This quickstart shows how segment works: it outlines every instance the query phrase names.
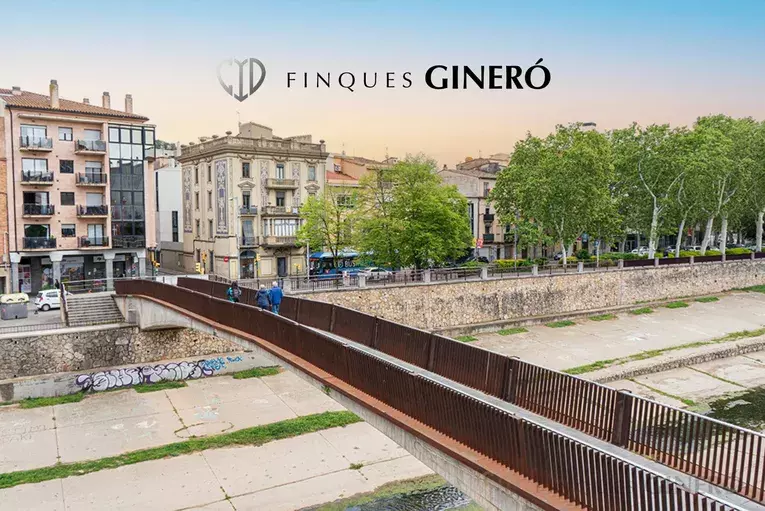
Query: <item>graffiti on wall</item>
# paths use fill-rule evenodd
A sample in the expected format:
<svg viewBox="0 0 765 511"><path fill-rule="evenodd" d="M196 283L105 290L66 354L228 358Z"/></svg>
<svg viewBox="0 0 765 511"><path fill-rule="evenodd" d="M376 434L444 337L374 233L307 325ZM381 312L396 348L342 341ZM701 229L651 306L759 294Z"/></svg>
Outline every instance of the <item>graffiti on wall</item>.
<svg viewBox="0 0 765 511"><path fill-rule="evenodd" d="M177 363L160 364L118 369L78 375L75 380L75 384L85 391L92 391L96 392L142 384L148 384L166 381L179 381L202 378L211 376L225 368L227 363L242 362L242 357L222 357L192 361L185 361Z"/></svg>

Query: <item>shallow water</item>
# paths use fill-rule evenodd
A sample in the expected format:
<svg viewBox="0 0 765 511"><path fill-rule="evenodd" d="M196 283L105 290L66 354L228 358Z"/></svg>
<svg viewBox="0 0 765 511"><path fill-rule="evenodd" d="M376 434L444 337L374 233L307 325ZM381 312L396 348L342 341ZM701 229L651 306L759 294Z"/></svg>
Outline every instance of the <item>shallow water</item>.
<svg viewBox="0 0 765 511"><path fill-rule="evenodd" d="M407 494L384 498L360 505L348 506L344 511L441 511L462 509L471 503L471 499L453 486L444 486L430 490L418 491Z"/></svg>

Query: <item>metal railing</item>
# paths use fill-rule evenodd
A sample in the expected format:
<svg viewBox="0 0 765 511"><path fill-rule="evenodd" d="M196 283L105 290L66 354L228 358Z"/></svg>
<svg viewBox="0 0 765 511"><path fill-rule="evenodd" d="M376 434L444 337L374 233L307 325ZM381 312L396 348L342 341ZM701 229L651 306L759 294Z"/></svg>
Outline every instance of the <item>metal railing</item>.
<svg viewBox="0 0 765 511"><path fill-rule="evenodd" d="M54 205L28 204L23 204L23 214L33 216L49 216L54 215L55 211Z"/></svg>
<svg viewBox="0 0 765 511"><path fill-rule="evenodd" d="M244 236L240 237L242 247L254 247L258 245L259 243L259 238L256 236Z"/></svg>
<svg viewBox="0 0 765 511"><path fill-rule="evenodd" d="M146 241L144 236L128 235L115 235L112 240L112 244L113 248L146 248Z"/></svg>
<svg viewBox="0 0 765 511"><path fill-rule="evenodd" d="M78 238L78 247L82 248L93 247L105 247L109 245L109 237L96 237L82 236Z"/></svg>
<svg viewBox="0 0 765 511"><path fill-rule="evenodd" d="M53 143L52 138L46 137L20 136L20 147L26 149L52 150Z"/></svg>
<svg viewBox="0 0 765 511"><path fill-rule="evenodd" d="M248 206L241 206L240 209L240 215L257 215L258 210L257 206L253 206L252 205Z"/></svg>
<svg viewBox="0 0 765 511"><path fill-rule="evenodd" d="M54 176L53 172L49 171L22 171L21 175L21 179L22 183L33 183L48 184L52 184L54 180Z"/></svg>
<svg viewBox="0 0 765 511"><path fill-rule="evenodd" d="M38 237L23 237L23 245L24 249L54 249L57 247L56 238Z"/></svg>
<svg viewBox="0 0 765 511"><path fill-rule="evenodd" d="M81 185L106 185L108 181L107 173L77 173L76 178L76 184Z"/></svg>
<svg viewBox="0 0 765 511"><path fill-rule="evenodd" d="M77 205L77 216L108 216L109 209L108 205L91 206L87 206Z"/></svg>
<svg viewBox="0 0 765 511"><path fill-rule="evenodd" d="M297 188L298 184L296 179L286 178L267 178L266 185L267 188Z"/></svg>
<svg viewBox="0 0 765 511"><path fill-rule="evenodd" d="M87 140L77 139L75 145L75 152L106 152L106 142L103 140Z"/></svg>
<svg viewBox="0 0 765 511"><path fill-rule="evenodd" d="M264 206L262 209L262 215L299 215L299 207L275 206Z"/></svg>
<svg viewBox="0 0 765 511"><path fill-rule="evenodd" d="M624 403L615 396L626 395L586 381L425 332L330 304L286 297L282 305L283 318L251 306L255 290L244 289L239 305L223 300L226 283L179 278L178 285L188 289L184 293L171 286L137 280L116 283L119 294L151 296L231 328L256 336L296 356L290 363L302 360L444 435L468 447L485 460L493 460L568 501L592 510L732 510L737 508L633 461L547 426L529 417L521 417L503 408L418 373L306 326L335 333L414 365L522 406L536 407L537 413L610 441L614 431L624 430ZM691 474L703 478L703 471ZM435 448L448 448L436 442ZM682 471L682 465L669 465Z"/></svg>

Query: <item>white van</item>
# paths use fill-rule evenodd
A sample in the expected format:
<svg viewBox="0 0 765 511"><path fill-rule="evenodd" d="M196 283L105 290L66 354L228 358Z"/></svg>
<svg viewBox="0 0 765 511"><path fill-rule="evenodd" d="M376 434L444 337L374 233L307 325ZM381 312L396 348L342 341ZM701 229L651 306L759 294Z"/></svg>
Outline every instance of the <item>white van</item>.
<svg viewBox="0 0 765 511"><path fill-rule="evenodd" d="M51 290L39 291L35 299L35 305L38 310L47 311L56 308L60 308L61 306L60 290L56 289L49 289ZM67 292L67 296L71 296L71 293Z"/></svg>

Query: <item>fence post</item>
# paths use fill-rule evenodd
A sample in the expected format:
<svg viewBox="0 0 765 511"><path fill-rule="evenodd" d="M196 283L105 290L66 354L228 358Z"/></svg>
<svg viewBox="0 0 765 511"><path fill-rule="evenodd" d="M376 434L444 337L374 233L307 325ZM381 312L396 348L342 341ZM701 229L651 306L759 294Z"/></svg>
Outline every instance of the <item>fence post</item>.
<svg viewBox="0 0 765 511"><path fill-rule="evenodd" d="M377 341L379 326L378 328L379 323L379 319L376 315L375 317L374 330L371 345L371 347L376 349L377 345Z"/></svg>
<svg viewBox="0 0 765 511"><path fill-rule="evenodd" d="M336 317L336 306L332 303L330 319L329 332L334 332L335 321Z"/></svg>
<svg viewBox="0 0 765 511"><path fill-rule="evenodd" d="M532 267L532 276L537 276L538 274L538 266L539 265L535 264Z"/></svg>
<svg viewBox="0 0 765 511"><path fill-rule="evenodd" d="M516 394L518 371L520 361L518 357L514 356L509 358L508 371L508 376L505 383L505 387L502 391L504 400L510 403L514 403Z"/></svg>
<svg viewBox="0 0 765 511"><path fill-rule="evenodd" d="M486 266L482 266L484 267L481 267L481 277L480 275L481 280L487 280L488 278L488 269Z"/></svg>
<svg viewBox="0 0 765 511"><path fill-rule="evenodd" d="M654 267L658 267L660 265L660 261L659 257L654 257Z"/></svg>
<svg viewBox="0 0 765 511"><path fill-rule="evenodd" d="M358 277L358 287L361 288L366 288L366 276L361 274L358 274L357 279Z"/></svg>
<svg viewBox="0 0 765 511"><path fill-rule="evenodd" d="M426 369L432 371L435 354L436 343L434 341L434 337L435 335L432 331L428 339L429 347L429 354L428 361Z"/></svg>
<svg viewBox="0 0 765 511"><path fill-rule="evenodd" d="M618 269L620 270L624 268L624 261L623 259L619 259L618 262Z"/></svg>
<svg viewBox="0 0 765 511"><path fill-rule="evenodd" d="M695 258L692 254L690 257L689 264L692 265L693 265L695 261Z"/></svg>
<svg viewBox="0 0 765 511"><path fill-rule="evenodd" d="M431 281L431 270L429 269L425 269L427 270L423 270L422 278L422 282L426 283L430 283Z"/></svg>
<svg viewBox="0 0 765 511"><path fill-rule="evenodd" d="M626 447L629 441L629 436L633 403L633 396L627 391L623 390L619 390L616 395L615 399L612 438L611 443L621 447Z"/></svg>
<svg viewBox="0 0 765 511"><path fill-rule="evenodd" d="M578 262L577 263L577 273L583 273L584 269L584 262L580 261Z"/></svg>
<svg viewBox="0 0 765 511"><path fill-rule="evenodd" d="M751 260L755 260L755 255L756 255L754 251L750 252L750 258Z"/></svg>

